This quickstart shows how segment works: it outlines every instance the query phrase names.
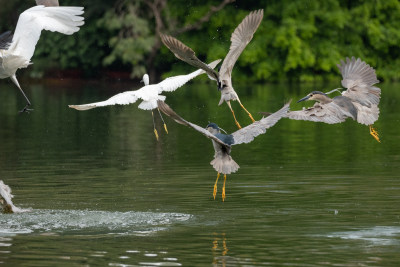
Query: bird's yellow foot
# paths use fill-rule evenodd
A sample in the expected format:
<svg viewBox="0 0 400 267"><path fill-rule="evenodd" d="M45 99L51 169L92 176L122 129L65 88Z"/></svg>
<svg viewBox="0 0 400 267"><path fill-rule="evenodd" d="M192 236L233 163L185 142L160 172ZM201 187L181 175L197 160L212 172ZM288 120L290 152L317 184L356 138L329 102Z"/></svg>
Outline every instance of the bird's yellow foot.
<svg viewBox="0 0 400 267"><path fill-rule="evenodd" d="M168 134L168 132L166 124L164 122L164 128L166 133Z"/></svg>
<svg viewBox="0 0 400 267"><path fill-rule="evenodd" d="M370 128L370 133L375 139L376 140L379 142L380 142L379 135L376 129L371 125L369 126Z"/></svg>
<svg viewBox="0 0 400 267"><path fill-rule="evenodd" d="M157 140L158 142L159 138L158 133L156 129L154 127L154 133Z"/></svg>
<svg viewBox="0 0 400 267"><path fill-rule="evenodd" d="M222 192L222 197L223 203L226 197L225 190L226 177L226 174L224 174L224 182Z"/></svg>
<svg viewBox="0 0 400 267"><path fill-rule="evenodd" d="M215 199L217 191L217 183L220 176L220 173L218 173L216 181L214 185L213 196L215 201Z"/></svg>

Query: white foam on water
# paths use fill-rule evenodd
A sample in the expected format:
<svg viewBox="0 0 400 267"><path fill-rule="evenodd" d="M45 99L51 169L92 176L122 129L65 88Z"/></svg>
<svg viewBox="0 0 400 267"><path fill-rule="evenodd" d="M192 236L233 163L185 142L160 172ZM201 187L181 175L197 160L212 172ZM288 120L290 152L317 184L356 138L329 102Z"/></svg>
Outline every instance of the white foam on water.
<svg viewBox="0 0 400 267"><path fill-rule="evenodd" d="M5 214L0 217L0 236L5 236L30 233L35 232L41 233L46 232L64 232L75 231L79 232L85 230L84 234L88 234L95 232L118 234L150 235L166 229L173 224L189 220L192 216L188 214L176 213L148 212L138 212L134 211L124 212L99 211L83 210L32 210L31 212L11 214Z"/></svg>
<svg viewBox="0 0 400 267"><path fill-rule="evenodd" d="M352 231L336 232L328 235L328 237L333 238L337 238L353 240L359 240L366 241L370 242L375 245L400 245L400 227L390 226L377 226L371 228L363 229Z"/></svg>

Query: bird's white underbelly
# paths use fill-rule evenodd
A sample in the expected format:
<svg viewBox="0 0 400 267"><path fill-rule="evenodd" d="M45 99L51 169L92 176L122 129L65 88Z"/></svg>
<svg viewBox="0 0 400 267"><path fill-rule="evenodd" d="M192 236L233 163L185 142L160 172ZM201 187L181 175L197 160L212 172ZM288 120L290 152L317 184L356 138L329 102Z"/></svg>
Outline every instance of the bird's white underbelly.
<svg viewBox="0 0 400 267"><path fill-rule="evenodd" d="M239 100L238 96L235 91L231 88L225 88L221 90L221 98L219 104L220 105L224 102Z"/></svg>
<svg viewBox="0 0 400 267"><path fill-rule="evenodd" d="M139 104L138 108L145 110L152 110L158 107L157 100L165 101L166 97L162 95L157 95L157 97L148 100L144 100Z"/></svg>
<svg viewBox="0 0 400 267"><path fill-rule="evenodd" d="M3 51L1 51L0 78L7 78L15 74L18 69L21 68L25 68L29 65L29 61L17 55L7 54L7 52Z"/></svg>

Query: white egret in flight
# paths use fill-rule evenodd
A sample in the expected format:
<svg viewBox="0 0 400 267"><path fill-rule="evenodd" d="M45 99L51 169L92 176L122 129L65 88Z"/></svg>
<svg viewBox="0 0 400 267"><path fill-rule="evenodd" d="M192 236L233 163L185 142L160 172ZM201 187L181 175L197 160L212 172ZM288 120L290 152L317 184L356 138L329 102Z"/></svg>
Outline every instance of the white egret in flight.
<svg viewBox="0 0 400 267"><path fill-rule="evenodd" d="M31 63L31 59L34 53L35 47L39 39L42 30L46 30L70 35L78 31L84 23L84 18L81 16L84 12L82 7L55 6L59 2L52 0L37 0L37 3L41 3L52 6L39 5L28 9L20 14L14 34L7 33L0 35L0 78L2 79L10 77L26 99L27 103L21 112L28 111L31 103L19 84L16 75L18 69L28 67Z"/></svg>
<svg viewBox="0 0 400 267"><path fill-rule="evenodd" d="M168 78L157 84L149 84L149 78L148 74L145 74L142 81L144 82L145 86L137 90L122 92L104 101L94 103L78 105L69 105L69 107L79 110L84 110L113 105L126 105L135 103L138 99L142 99L142 101L137 108L144 110L152 110L156 108L158 109L157 100L164 101L166 97L160 94L163 92L170 92L174 91L185 84L192 79L200 75L205 73L205 71L201 69L198 70L186 75L180 75ZM221 60L220 59L210 63L208 67L214 69ZM153 110L152 112L154 131L157 141L158 139L158 133L155 126ZM168 130L159 110L158 110L161 118L164 124L164 129L168 134Z"/></svg>

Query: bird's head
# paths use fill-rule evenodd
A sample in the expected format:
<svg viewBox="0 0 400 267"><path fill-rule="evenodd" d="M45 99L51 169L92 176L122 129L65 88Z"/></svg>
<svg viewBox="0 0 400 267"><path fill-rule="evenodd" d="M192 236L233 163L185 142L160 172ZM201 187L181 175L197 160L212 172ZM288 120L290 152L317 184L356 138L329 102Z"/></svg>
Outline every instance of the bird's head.
<svg viewBox="0 0 400 267"><path fill-rule="evenodd" d="M210 131L209 132L213 134L220 133L220 129L217 124L213 123L210 123L206 126L206 130Z"/></svg>
<svg viewBox="0 0 400 267"><path fill-rule="evenodd" d="M148 74L144 74L142 80L139 82L143 82L145 85L145 86L149 85L149 75Z"/></svg>
<svg viewBox="0 0 400 267"><path fill-rule="evenodd" d="M328 98L329 98L326 94L320 91L312 91L312 92L308 94L308 95L297 101L297 103L304 101L315 100L315 101L324 102L325 99Z"/></svg>

